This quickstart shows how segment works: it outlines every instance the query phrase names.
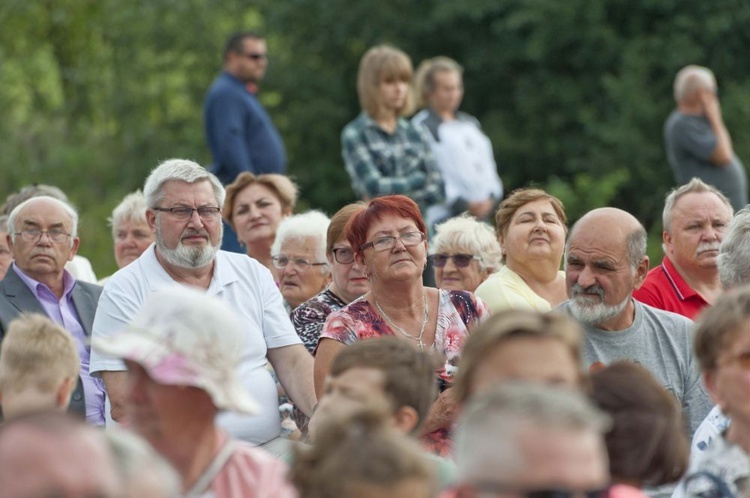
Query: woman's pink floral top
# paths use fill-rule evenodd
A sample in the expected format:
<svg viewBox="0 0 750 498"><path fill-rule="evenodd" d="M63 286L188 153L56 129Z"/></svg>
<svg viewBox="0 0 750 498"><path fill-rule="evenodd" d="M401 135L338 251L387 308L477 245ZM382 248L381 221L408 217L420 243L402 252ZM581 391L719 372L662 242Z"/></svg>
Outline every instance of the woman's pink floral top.
<svg viewBox="0 0 750 498"><path fill-rule="evenodd" d="M483 301L469 292L439 290L439 302L437 324L434 342L430 349L444 355L445 363L437 373L441 387L448 387L452 384L457 368L458 361L464 341L474 327L490 315L489 310ZM389 325L366 299L361 297L329 316L319 337L336 340L348 345L359 340L388 335L396 335ZM450 455L449 428L443 428L424 436L424 441L430 451L442 456Z"/></svg>

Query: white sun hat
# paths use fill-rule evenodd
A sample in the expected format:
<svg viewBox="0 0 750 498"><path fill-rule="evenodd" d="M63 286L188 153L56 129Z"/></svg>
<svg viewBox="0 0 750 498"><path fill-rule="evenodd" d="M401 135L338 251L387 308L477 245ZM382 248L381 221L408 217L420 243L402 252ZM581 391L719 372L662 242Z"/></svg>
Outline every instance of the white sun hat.
<svg viewBox="0 0 750 498"><path fill-rule="evenodd" d="M260 408L240 382L236 373L243 349L245 331L235 312L220 300L193 289L181 286L175 286L154 292L148 297L145 304L129 326L119 334L106 339L94 339L92 347L106 354L138 363L145 369L153 380L160 384L192 386L203 389L209 394L217 408L249 414L257 414Z"/></svg>

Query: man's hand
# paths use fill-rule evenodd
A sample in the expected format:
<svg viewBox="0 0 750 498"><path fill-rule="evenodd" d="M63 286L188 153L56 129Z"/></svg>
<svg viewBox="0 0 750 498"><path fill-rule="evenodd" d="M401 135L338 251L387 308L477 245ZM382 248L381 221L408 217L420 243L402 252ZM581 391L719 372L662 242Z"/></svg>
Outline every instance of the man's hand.
<svg viewBox="0 0 750 498"><path fill-rule="evenodd" d="M710 158L710 162L722 168L731 162L733 155L733 147L731 138L723 121L719 101L713 89L704 88L699 90L698 97L703 109L703 112L711 127L716 137L717 142L714 150Z"/></svg>
<svg viewBox="0 0 750 498"><path fill-rule="evenodd" d="M707 88L699 89L699 97L703 110L704 115L711 121L717 119L721 120L721 110L719 101L715 93L715 91Z"/></svg>
<svg viewBox="0 0 750 498"><path fill-rule="evenodd" d="M458 412L458 404L453 395L452 388L448 388L440 394L431 407L426 420L420 431L423 435L444 427L448 427L456 420Z"/></svg>

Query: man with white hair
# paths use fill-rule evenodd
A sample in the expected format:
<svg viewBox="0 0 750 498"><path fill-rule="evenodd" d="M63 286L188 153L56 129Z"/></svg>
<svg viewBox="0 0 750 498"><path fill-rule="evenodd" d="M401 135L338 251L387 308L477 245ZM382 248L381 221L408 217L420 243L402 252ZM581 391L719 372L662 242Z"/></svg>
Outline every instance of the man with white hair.
<svg viewBox="0 0 750 498"><path fill-rule="evenodd" d="M238 369L238 373L246 389L260 405L262 412L252 417L226 413L220 416L219 423L235 437L257 444L265 444L275 440L280 433L277 388L265 366L268 360L274 368L283 387L298 408L309 417L316 401L312 381L312 359L295 332L282 305L282 299L269 270L250 257L218 250L222 239L221 208L224 202L224 190L216 177L194 162L180 159L171 159L160 164L149 176L144 187L148 223L155 231L156 240L139 258L113 275L105 286L94 323L93 338L100 341L113 337L130 323L154 290L177 285L196 287L203 290L209 296L217 296L239 314L243 321L245 336L242 361ZM112 406L111 414L114 421L122 421L127 379L124 362L93 351L91 373L101 372Z"/></svg>
<svg viewBox="0 0 750 498"><path fill-rule="evenodd" d="M717 189L694 177L690 182L674 190L667 196L663 213L663 246L665 256L661 264L650 270L641 288L634 292L634 297L641 302L660 309L677 313L692 319L702 310L713 303L723 291L720 281L717 263L720 245L727 227L732 218L733 211L728 199Z"/></svg>
<svg viewBox="0 0 750 498"><path fill-rule="evenodd" d="M584 365L591 369L617 361L632 361L645 367L680 403L691 435L713 406L703 386L692 352L692 322L683 316L651 307L634 300L632 295L642 284L648 270L648 258L646 254L647 233L635 217L624 211L613 208L600 208L588 212L571 229L566 246L565 267L568 300L559 306L583 324L585 333L583 356Z"/></svg>
<svg viewBox="0 0 750 498"><path fill-rule="evenodd" d="M723 121L717 93L717 84L713 73L707 68L695 65L689 65L679 71L674 81L674 97L678 107L671 113L664 126L664 135L668 159L673 170L676 182L680 185L687 183L694 177L698 177L707 183L716 187L729 198L734 209L738 210L748 203L748 192L747 175L741 162L734 152L731 137Z"/></svg>
<svg viewBox="0 0 750 498"><path fill-rule="evenodd" d="M98 300L102 290L100 286L76 280L65 268L65 264L74 258L80 243L77 233L78 216L75 210L66 202L47 196L31 197L15 207L9 215L7 241L15 259L0 285L0 340L11 322L22 313L39 313L47 316L57 324L69 331L76 341L81 366L79 383L72 395L70 409L75 412L85 413L88 422L97 425L104 425L104 387L100 379L93 378L89 375L90 337Z"/></svg>
<svg viewBox="0 0 750 498"><path fill-rule="evenodd" d="M608 420L582 394L550 386L515 383L508 383L495 390L490 390L473 399L461 416L454 439L457 470L457 486L454 490L445 494L445 498L472 498L484 496L526 496L531 492L544 496L604 496L609 483L608 459L603 434L608 427Z"/></svg>

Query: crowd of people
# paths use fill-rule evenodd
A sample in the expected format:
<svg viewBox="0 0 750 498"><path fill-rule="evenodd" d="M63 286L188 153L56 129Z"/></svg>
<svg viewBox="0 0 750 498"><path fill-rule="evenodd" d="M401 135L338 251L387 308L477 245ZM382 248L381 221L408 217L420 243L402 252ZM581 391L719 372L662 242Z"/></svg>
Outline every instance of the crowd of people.
<svg viewBox="0 0 750 498"><path fill-rule="evenodd" d="M649 264L646 230L633 215L613 207L592 208L569 228L563 202L540 188L517 188L505 195L490 141L475 118L459 111L463 93L461 65L443 56L422 62L414 77L409 56L392 46L373 46L362 58L357 85L363 112L341 132L344 168L360 201L344 206L330 217L317 209L295 212L300 190L286 174L283 141L255 95L269 59L264 38L244 32L227 41L223 71L205 98L206 129L215 164L207 168L187 159L168 159L153 169L140 190L125 196L110 217L117 273L97 281L90 263L79 255L78 212L59 188L36 184L8 197L0 221L0 373L0 497L299 497L303 498L660 497L750 497L750 207L732 206L742 195L692 176L664 195L662 264ZM698 92L693 109L678 107L677 114L708 109L701 140L709 162L739 164L713 98L705 90L716 83L702 69L678 73L675 94L678 103ZM421 110L411 120L413 79ZM670 138L683 123L673 116L667 124ZM714 151L705 144L714 129Z"/></svg>

